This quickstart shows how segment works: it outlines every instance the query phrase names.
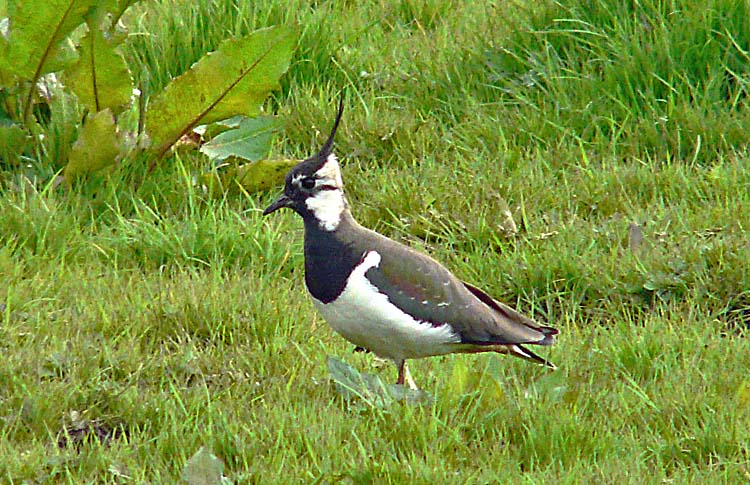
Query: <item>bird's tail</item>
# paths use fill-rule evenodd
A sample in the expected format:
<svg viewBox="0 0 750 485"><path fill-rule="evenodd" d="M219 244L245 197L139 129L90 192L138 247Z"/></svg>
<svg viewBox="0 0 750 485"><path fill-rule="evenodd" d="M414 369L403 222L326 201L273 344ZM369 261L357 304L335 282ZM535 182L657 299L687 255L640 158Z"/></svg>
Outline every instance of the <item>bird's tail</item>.
<svg viewBox="0 0 750 485"><path fill-rule="evenodd" d="M533 343L533 344L546 346L554 344L556 340L555 336L559 333L559 330L553 327L545 326L540 326L535 328L545 336L542 340Z"/></svg>
<svg viewBox="0 0 750 485"><path fill-rule="evenodd" d="M472 353L495 352L503 354L507 354L527 360L535 363L540 364L552 369L556 369L556 366L527 348L520 344L481 344L465 343L456 345L452 351L462 353Z"/></svg>

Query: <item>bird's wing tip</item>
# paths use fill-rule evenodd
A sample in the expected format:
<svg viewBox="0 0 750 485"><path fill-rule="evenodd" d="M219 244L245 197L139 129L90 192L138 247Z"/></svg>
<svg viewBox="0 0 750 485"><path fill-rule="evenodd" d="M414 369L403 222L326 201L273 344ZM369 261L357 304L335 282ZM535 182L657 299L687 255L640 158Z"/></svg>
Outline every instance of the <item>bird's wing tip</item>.
<svg viewBox="0 0 750 485"><path fill-rule="evenodd" d="M515 356L529 360L549 368L553 370L558 368L555 365L537 354L519 344L515 344L513 345L509 345L508 348L511 354Z"/></svg>

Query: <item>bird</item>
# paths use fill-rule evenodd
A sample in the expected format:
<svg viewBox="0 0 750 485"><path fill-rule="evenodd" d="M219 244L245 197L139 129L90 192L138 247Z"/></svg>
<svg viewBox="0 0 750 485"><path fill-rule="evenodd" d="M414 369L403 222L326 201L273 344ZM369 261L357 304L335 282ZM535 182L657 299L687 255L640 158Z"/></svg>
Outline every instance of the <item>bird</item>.
<svg viewBox="0 0 750 485"><path fill-rule="evenodd" d="M360 225L353 217L345 194L340 165L333 150L334 140L344 109L343 96L329 138L317 153L294 166L286 173L283 193L262 212L266 216L282 208L289 208L301 216L304 226L304 275L306 287L318 312L337 333L356 346L355 351L367 350L384 359L392 361L398 368L397 384L416 387L405 365L406 360L458 353L494 352L519 357L553 369L555 365L525 347L529 345L549 346L555 342L558 329L539 324L476 287L457 278L444 266L430 256Z"/></svg>

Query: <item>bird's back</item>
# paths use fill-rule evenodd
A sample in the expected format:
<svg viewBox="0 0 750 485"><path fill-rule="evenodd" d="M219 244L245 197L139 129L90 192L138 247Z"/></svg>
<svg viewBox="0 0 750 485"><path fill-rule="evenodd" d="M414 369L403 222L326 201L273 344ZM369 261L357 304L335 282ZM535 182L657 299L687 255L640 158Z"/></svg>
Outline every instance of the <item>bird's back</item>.
<svg viewBox="0 0 750 485"><path fill-rule="evenodd" d="M461 281L439 262L427 255L361 226L352 220L352 224L342 227L339 236L342 241L351 241L356 253L363 255L369 251L376 251L381 257L378 266L367 271L366 276L395 305L419 319L437 326L448 324L461 336L461 342L483 344L552 343L551 339L544 341L553 329L543 327L509 307L498 302L479 290Z"/></svg>

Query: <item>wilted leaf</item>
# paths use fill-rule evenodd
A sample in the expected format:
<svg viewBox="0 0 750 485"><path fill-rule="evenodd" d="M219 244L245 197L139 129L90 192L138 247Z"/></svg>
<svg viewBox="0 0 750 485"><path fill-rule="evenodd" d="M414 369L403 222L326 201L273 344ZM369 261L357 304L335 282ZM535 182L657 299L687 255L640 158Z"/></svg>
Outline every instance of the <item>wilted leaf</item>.
<svg viewBox="0 0 750 485"><path fill-rule="evenodd" d="M497 201L497 205L501 219L499 226L503 233L508 236L517 236L518 230L509 207L505 199L498 194L494 194Z"/></svg>
<svg viewBox="0 0 750 485"><path fill-rule="evenodd" d="M229 157L235 157L250 161L258 161L267 155L270 150L273 134L280 128L281 124L277 117L266 117L249 118L243 119L237 128L224 131L202 146L199 150L213 160L223 160Z"/></svg>
<svg viewBox="0 0 750 485"><path fill-rule="evenodd" d="M109 108L88 117L79 135L70 152L68 163L64 170L63 174L67 182L71 182L81 176L99 170L115 163L120 151L120 145L116 127L112 113Z"/></svg>
<svg viewBox="0 0 750 485"><path fill-rule="evenodd" d="M240 186L249 193L270 189L276 186L282 185L287 171L297 164L298 160L280 159L274 160L260 160L256 162L239 166L236 168L235 179Z"/></svg>
<svg viewBox="0 0 750 485"><path fill-rule="evenodd" d="M60 58L60 49L64 47L62 43L71 32L84 21L85 17L96 4L98 0L49 0L45 1L16 1L10 3L9 14L10 22L9 41L4 54L0 53L0 63L10 72L26 80L35 81L42 75L62 67L51 65L50 61L55 58Z"/></svg>
<svg viewBox="0 0 750 485"><path fill-rule="evenodd" d="M204 124L238 115L256 116L260 113L261 105L272 89L277 88L280 76L288 69L295 39L294 32L289 27L279 26L260 30L240 39L230 39L223 42L216 51L208 54L195 63L187 72L170 82L164 90L151 101L146 117L146 128L159 156L163 155L181 136L200 124Z"/></svg>
<svg viewBox="0 0 750 485"><path fill-rule="evenodd" d="M116 44L106 39L103 32L97 28L93 28L81 39L78 61L67 71L66 84L76 95L82 104L94 112L98 112L108 108L116 115L123 111L130 101L133 89L131 75L129 70L122 56L116 49Z"/></svg>
<svg viewBox="0 0 750 485"><path fill-rule="evenodd" d="M407 386L395 384L385 384L378 376L371 374L362 374L348 364L328 355L327 364L332 379L338 391L347 399L358 399L371 406L382 407L391 403L401 401L413 404L431 404L434 400L433 396L425 391L417 389L411 389Z"/></svg>
<svg viewBox="0 0 750 485"><path fill-rule="evenodd" d="M15 162L17 158L24 150L29 139L29 135L20 125L16 124L9 120L5 119L0 119L0 158L7 162Z"/></svg>
<svg viewBox="0 0 750 485"><path fill-rule="evenodd" d="M223 463L205 447L201 447L188 461L185 466L182 473L182 479L190 485L218 485L222 484Z"/></svg>
<svg viewBox="0 0 750 485"><path fill-rule="evenodd" d="M239 188L249 193L266 190L283 184L286 172L292 167L297 164L297 160L282 159L266 160L240 165L232 165L237 159L228 159L228 166L201 175L200 182L212 195L219 195L227 191Z"/></svg>

